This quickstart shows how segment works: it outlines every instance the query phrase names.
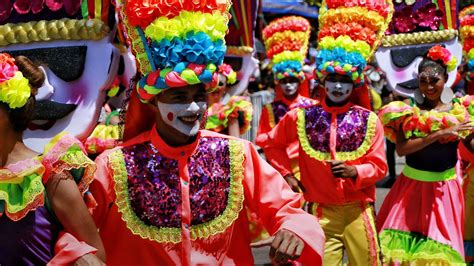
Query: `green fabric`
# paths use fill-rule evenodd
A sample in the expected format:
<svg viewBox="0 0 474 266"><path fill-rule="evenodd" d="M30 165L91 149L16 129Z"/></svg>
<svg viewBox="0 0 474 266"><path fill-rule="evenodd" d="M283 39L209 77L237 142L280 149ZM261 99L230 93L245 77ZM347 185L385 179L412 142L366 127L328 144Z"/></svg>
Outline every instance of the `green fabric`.
<svg viewBox="0 0 474 266"><path fill-rule="evenodd" d="M384 256L385 263L400 262L398 263L409 262L414 265L423 265L428 262L432 265L464 265L463 257L449 245L443 244L435 240L421 234L390 229L384 229L379 235L381 245Z"/></svg>
<svg viewBox="0 0 474 266"><path fill-rule="evenodd" d="M451 168L443 172L435 172L420 170L411 167L407 165L405 165L403 170L403 174L408 177L419 181L428 182L437 182L442 181L451 180L456 178L456 175L455 168Z"/></svg>
<svg viewBox="0 0 474 266"><path fill-rule="evenodd" d="M44 187L42 181L42 176L36 173L32 174L24 177L21 183L0 183L0 200L4 201L6 206L5 207L9 213L16 213L23 210L36 199L36 197L44 192Z"/></svg>

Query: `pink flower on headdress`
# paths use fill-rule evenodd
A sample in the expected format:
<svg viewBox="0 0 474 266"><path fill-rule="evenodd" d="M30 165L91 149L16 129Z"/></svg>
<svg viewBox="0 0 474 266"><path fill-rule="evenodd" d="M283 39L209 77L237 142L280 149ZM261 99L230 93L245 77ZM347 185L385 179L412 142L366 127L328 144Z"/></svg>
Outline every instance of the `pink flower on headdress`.
<svg viewBox="0 0 474 266"><path fill-rule="evenodd" d="M434 3L430 3L422 7L415 12L414 17L415 23L416 23L421 27L429 28L431 30L438 30L440 24L443 19L444 14L440 9L439 11Z"/></svg>
<svg viewBox="0 0 474 266"><path fill-rule="evenodd" d="M14 4L15 10L20 14L26 14L30 12L30 10L35 14L39 13L44 9L44 5L52 11L57 11L63 7L68 15L72 15L76 13L80 8L81 4L81 0L65 0L67 1L61 0L16 0Z"/></svg>
<svg viewBox="0 0 474 266"><path fill-rule="evenodd" d="M0 57L0 83L2 83L14 77L15 72L17 72L19 68L15 65L14 60L10 55L1 52Z"/></svg>
<svg viewBox="0 0 474 266"><path fill-rule="evenodd" d="M414 32L418 27L431 30L438 30L444 15L442 11L437 9L436 4L430 3L420 8L414 13L412 6L405 6L402 10L395 12L393 21L395 30L398 33L407 33Z"/></svg>

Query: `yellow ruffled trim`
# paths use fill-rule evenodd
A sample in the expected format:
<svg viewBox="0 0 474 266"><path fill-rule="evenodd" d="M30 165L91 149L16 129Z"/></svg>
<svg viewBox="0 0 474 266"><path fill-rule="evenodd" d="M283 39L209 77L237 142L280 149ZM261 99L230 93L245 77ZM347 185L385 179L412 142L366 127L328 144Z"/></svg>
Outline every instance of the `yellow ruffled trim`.
<svg viewBox="0 0 474 266"><path fill-rule="evenodd" d="M206 238L223 232L234 223L234 221L238 218L239 214L243 208L244 194L243 182L244 176L244 154L243 145L241 142L233 140L229 140L229 148L231 161L230 164L231 169L230 186L230 191L228 196L227 205L223 213L214 219L205 223L193 226L190 227L191 239L195 240L198 238Z"/></svg>
<svg viewBox="0 0 474 266"><path fill-rule="evenodd" d="M23 44L35 42L46 42L56 40L98 40L103 38L110 32L110 28L102 21L98 19L80 19L82 20L64 18L63 19L48 21L44 20L21 23L9 23L0 26L0 46L7 46L13 44Z"/></svg>
<svg viewBox="0 0 474 266"><path fill-rule="evenodd" d="M294 61L303 62L304 60L304 55L299 51L284 51L280 53L273 56L272 61L273 64L277 64L284 61Z"/></svg>
<svg viewBox="0 0 474 266"><path fill-rule="evenodd" d="M269 123L271 128L274 128L276 124L275 118L272 105L271 104L267 104L266 106L265 104L265 107L267 110L269 118Z"/></svg>
<svg viewBox="0 0 474 266"><path fill-rule="evenodd" d="M348 36L339 36L335 39L334 37L330 36L326 36L319 41L318 46L319 49L324 50L322 49L332 50L336 48L341 48L348 52L353 52L360 53L364 58L368 58L371 52L371 47L367 42L359 40L354 41Z"/></svg>
<svg viewBox="0 0 474 266"><path fill-rule="evenodd" d="M109 155L109 162L113 172L114 188L116 196L116 203L118 210L122 215L122 219L133 234L142 237L140 238L156 241L160 243L165 242L178 243L182 241L181 228L158 228L154 226L145 224L144 222L137 217L133 210L129 199L128 186L128 176L122 151L118 150Z"/></svg>
<svg viewBox="0 0 474 266"><path fill-rule="evenodd" d="M181 228L158 228L155 226L146 224L136 216L131 206L128 191L128 176L124 161L123 153L118 150L109 155L109 160L113 173L113 178L115 182L116 204L120 213L122 214L122 219L133 234L137 235L144 239L152 240L161 243L167 242L178 243L182 241ZM242 143L230 139L229 144L231 163L231 172L230 191L226 208L223 213L214 219L208 222L190 227L190 231L191 239L204 238L224 232L230 226L234 223L243 207L244 195L243 185L244 171L244 155Z"/></svg>
<svg viewBox="0 0 474 266"><path fill-rule="evenodd" d="M356 160L365 155L370 148L372 144L375 133L377 119L377 115L371 111L367 123L367 127L365 137L363 142L356 150L348 152L336 152L335 160L348 161ZM304 109L299 109L298 111L297 130L300 142L302 148L310 157L319 161L323 161L332 160L330 152L324 152L318 151L313 148L309 142L306 132L305 125L306 125Z"/></svg>

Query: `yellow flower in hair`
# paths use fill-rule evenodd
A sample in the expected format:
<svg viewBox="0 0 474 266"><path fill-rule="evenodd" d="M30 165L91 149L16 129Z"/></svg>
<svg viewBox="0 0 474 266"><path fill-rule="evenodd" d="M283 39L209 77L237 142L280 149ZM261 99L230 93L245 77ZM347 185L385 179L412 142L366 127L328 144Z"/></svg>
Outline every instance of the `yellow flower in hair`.
<svg viewBox="0 0 474 266"><path fill-rule="evenodd" d="M14 77L0 84L0 101L8 104L9 108L13 109L22 107L25 105L31 94L31 89L28 80L24 78L21 72L16 71Z"/></svg>

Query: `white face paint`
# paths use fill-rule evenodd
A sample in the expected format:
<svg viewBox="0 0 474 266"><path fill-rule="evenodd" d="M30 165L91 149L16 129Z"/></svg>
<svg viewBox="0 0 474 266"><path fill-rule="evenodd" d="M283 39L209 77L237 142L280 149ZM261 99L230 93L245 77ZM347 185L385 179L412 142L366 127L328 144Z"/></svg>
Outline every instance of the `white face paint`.
<svg viewBox="0 0 474 266"><path fill-rule="evenodd" d="M198 132L200 128L202 118L207 108L206 102L193 102L185 104L171 104L159 102L158 101L157 106L160 112L162 118L165 123L187 136L195 136Z"/></svg>
<svg viewBox="0 0 474 266"><path fill-rule="evenodd" d="M327 81L325 83L325 87L327 95L327 96L332 102L337 103L341 103L347 100L351 94L353 90L353 84L351 83L336 81L337 82Z"/></svg>
<svg viewBox="0 0 474 266"><path fill-rule="evenodd" d="M281 83L280 86L284 95L287 96L292 96L296 94L298 90L299 85L300 84L296 82L292 82L290 83Z"/></svg>

